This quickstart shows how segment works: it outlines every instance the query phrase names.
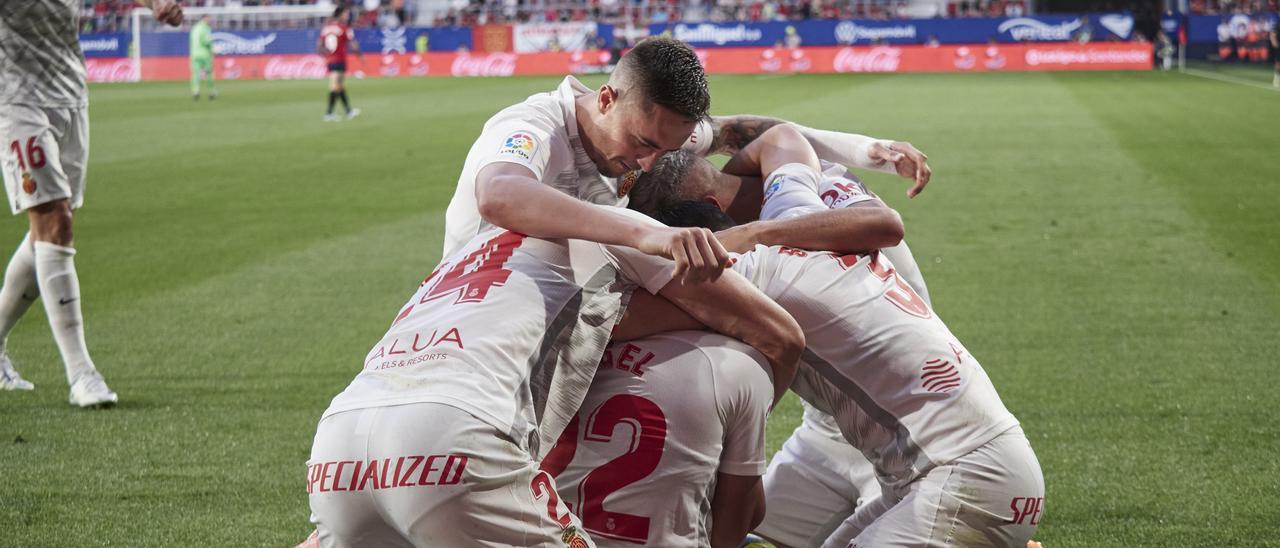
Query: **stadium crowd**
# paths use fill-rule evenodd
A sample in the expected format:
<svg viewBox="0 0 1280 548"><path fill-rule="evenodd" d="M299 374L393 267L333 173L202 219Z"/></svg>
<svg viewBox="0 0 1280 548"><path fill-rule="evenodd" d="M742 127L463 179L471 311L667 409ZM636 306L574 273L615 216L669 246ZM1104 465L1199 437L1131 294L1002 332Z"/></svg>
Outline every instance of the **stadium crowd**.
<svg viewBox="0 0 1280 548"><path fill-rule="evenodd" d="M1207 15L1241 13L1274 13L1280 10L1280 1L1274 0L1190 0L1189 7L1190 13L1196 15Z"/></svg>
<svg viewBox="0 0 1280 548"><path fill-rule="evenodd" d="M625 25L640 25L683 22L760 21L794 21L818 19L875 19L884 20L927 17L1017 17L1028 13L1027 0L947 0L938 4L908 6L907 0L452 0L418 18L420 4L412 0L363 0L350 2L357 16L353 25L358 28L410 25L448 26L468 26L491 24L588 21ZM84 0L80 28L84 32L115 32L127 30L132 2L128 0ZM195 0L185 3L190 7L241 7L314 5L335 6L333 0Z"/></svg>

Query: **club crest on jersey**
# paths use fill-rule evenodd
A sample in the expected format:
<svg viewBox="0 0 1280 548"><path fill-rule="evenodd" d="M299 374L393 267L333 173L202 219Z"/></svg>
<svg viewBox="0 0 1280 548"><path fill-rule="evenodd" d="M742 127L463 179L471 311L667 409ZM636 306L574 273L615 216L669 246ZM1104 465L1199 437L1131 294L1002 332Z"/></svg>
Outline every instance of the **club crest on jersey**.
<svg viewBox="0 0 1280 548"><path fill-rule="evenodd" d="M620 198L626 196L635 184L642 172L639 170L633 170L625 174L619 179L618 192L618 197Z"/></svg>
<svg viewBox="0 0 1280 548"><path fill-rule="evenodd" d="M500 155L513 156L526 162L532 161L537 148L538 144L533 135L522 131L517 131L506 138L498 153Z"/></svg>
<svg viewBox="0 0 1280 548"><path fill-rule="evenodd" d="M562 541L570 548L588 548L588 544L576 526L570 525L563 530L562 537Z"/></svg>
<svg viewBox="0 0 1280 548"><path fill-rule="evenodd" d="M21 184L23 191L29 194L33 194L37 191L37 186L36 182L29 172L24 172L22 175L22 184Z"/></svg>

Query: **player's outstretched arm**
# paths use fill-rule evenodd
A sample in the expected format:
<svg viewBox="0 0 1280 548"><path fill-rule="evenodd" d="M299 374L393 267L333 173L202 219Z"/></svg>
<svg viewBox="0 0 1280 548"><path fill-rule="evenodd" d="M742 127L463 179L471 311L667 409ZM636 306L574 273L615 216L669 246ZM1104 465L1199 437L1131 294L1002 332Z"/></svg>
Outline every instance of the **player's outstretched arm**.
<svg viewBox="0 0 1280 548"><path fill-rule="evenodd" d="M772 127L735 154L723 168L724 173L742 176L761 176L766 177L786 164L801 164L816 172L821 171L818 154L796 125L783 124Z"/></svg>
<svg viewBox="0 0 1280 548"><path fill-rule="evenodd" d="M739 546L748 533L762 522L765 514L765 500L762 482L760 476L742 476L718 473L711 505L711 518L712 528L710 536L710 544L712 548L735 548Z"/></svg>
<svg viewBox="0 0 1280 548"><path fill-rule="evenodd" d="M804 335L796 321L779 305L767 297L736 272L727 271L717 281L697 285L669 283L658 293L695 320L715 331L742 341L762 353L771 365L774 390L773 404L777 403L786 392L794 378L805 343ZM667 319L652 317L644 320L660 325Z"/></svg>
<svg viewBox="0 0 1280 548"><path fill-rule="evenodd" d="M927 163L927 156L908 142L884 140L856 134L814 129L775 118L750 115L716 116L708 122L701 122L686 147L702 155L717 153L734 155L773 127L784 124L795 125L811 144L822 159L851 166L893 174L914 180L914 185L906 192L910 198L918 195L930 181L932 173Z"/></svg>
<svg viewBox="0 0 1280 548"><path fill-rule="evenodd" d="M183 21L183 13L181 5L174 0L135 0L137 4L145 7L151 9L155 18L163 23L172 26L179 26Z"/></svg>
<svg viewBox="0 0 1280 548"><path fill-rule="evenodd" d="M729 263L728 254L709 230L696 228L674 228L652 225L612 211L608 208L580 201L538 182L528 168L514 163L496 162L482 169L476 179L476 197L480 215L490 223L519 233L541 238L570 238L631 247L650 255L665 257L676 261L675 278L683 283L695 283L717 279Z"/></svg>
<svg viewBox="0 0 1280 548"><path fill-rule="evenodd" d="M802 249L852 253L897 246L904 237L905 228L900 216L895 210L887 207L847 207L847 208L815 210L811 213L778 220L758 221L717 232L716 236L729 252L745 252L757 245L792 247Z"/></svg>

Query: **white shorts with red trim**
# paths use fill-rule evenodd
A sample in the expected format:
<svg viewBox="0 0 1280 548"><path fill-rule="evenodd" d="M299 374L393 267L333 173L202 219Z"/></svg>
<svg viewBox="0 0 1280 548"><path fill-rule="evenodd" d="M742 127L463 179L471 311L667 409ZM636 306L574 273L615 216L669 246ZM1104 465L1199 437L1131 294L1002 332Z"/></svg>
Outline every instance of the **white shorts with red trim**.
<svg viewBox="0 0 1280 548"><path fill-rule="evenodd" d="M82 206L89 147L89 128L87 108L59 108L8 104L0 104L0 168L13 215L39 205L66 198L73 209Z"/></svg>
<svg viewBox="0 0 1280 548"><path fill-rule="evenodd" d="M557 497L554 480L539 468L531 456L491 426L463 410L443 404L425 403L353 410L329 416L319 424L307 470L307 489L321 547L390 546L510 546L595 548L579 521Z"/></svg>

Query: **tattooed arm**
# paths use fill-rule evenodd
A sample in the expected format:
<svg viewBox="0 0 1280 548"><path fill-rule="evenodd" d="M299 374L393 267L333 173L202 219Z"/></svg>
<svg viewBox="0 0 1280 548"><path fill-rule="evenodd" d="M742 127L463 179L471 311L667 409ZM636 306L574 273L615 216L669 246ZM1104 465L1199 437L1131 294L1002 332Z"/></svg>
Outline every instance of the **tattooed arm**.
<svg viewBox="0 0 1280 548"><path fill-rule="evenodd" d="M888 173L895 173L905 178L913 179L915 183L907 192L909 198L919 194L929 182L931 175L926 156L909 143L876 139L862 135L821 130L793 124L799 129L822 159L856 167ZM685 148L701 155L720 154L734 155L770 128L788 122L777 118L749 115L714 117L699 123Z"/></svg>

